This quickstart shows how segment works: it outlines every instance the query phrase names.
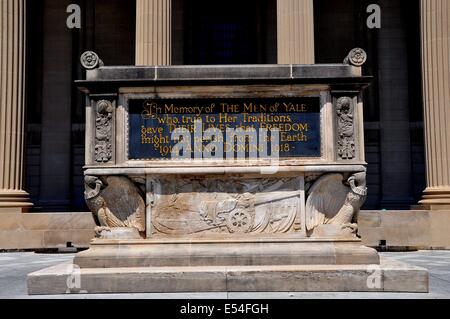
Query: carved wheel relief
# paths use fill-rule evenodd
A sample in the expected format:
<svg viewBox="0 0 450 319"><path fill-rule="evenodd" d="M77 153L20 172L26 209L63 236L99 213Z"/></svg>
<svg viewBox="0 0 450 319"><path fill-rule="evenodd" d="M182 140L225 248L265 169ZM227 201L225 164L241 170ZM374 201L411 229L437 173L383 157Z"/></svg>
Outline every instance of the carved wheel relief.
<svg viewBox="0 0 450 319"><path fill-rule="evenodd" d="M298 178L288 178L284 179L266 179L244 180L235 179L225 180L218 180L208 179L204 181L191 179L171 179L154 181L158 186L152 188L159 190L153 195L155 203L152 208L152 222L155 234L170 235L240 234L285 233L299 231L296 223L299 219L299 197L301 193L299 189L300 182Z"/></svg>
<svg viewBox="0 0 450 319"><path fill-rule="evenodd" d="M228 220L227 226L231 234L232 233L246 233L250 231L253 225L253 220L252 215L248 212L242 210L238 210L231 213Z"/></svg>

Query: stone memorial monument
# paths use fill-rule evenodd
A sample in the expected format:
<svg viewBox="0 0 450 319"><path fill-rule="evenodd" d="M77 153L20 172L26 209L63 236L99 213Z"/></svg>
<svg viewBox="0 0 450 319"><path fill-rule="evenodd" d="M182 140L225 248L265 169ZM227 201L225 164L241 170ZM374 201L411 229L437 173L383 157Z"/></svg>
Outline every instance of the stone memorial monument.
<svg viewBox="0 0 450 319"><path fill-rule="evenodd" d="M29 294L154 292L349 291L423 292L428 290L428 275L426 270L381 259L375 250L362 246L358 235L357 216L367 196L363 119L363 92L372 79L362 75L362 67L367 57L363 50L354 48L342 64L320 65L194 66L106 67L94 52L85 52L80 60L87 71L87 79L76 83L86 95L86 164L85 169L86 201L97 223L96 234L90 249L77 254L72 264L61 265L29 275Z"/></svg>

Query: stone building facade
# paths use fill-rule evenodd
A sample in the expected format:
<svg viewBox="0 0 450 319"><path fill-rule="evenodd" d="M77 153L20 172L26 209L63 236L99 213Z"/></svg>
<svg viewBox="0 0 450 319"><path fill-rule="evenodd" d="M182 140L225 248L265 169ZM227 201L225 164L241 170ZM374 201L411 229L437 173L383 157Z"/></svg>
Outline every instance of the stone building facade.
<svg viewBox="0 0 450 319"><path fill-rule="evenodd" d="M351 48L363 47L370 58L364 68L364 74L374 76L374 81L365 98L365 131L369 195L365 208L373 210L406 210L416 206L423 210L450 210L450 131L446 128L449 121L450 77L449 54L450 26L448 22L450 3L446 0L253 0L244 1L170 0L1 0L0 11L1 88L0 132L0 212L85 212L83 176L85 119L83 98L73 81L85 77L78 59L83 51L90 50L97 52L106 65L261 64L304 64L341 62ZM68 7L75 3L81 10L81 28L67 28ZM368 28L368 6L377 3L381 9L381 28Z"/></svg>

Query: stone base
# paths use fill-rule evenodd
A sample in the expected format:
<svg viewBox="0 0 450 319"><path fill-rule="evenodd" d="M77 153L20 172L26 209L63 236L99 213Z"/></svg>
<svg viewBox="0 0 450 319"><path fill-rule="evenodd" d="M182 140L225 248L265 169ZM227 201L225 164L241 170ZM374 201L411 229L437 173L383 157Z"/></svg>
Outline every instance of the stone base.
<svg viewBox="0 0 450 319"><path fill-rule="evenodd" d="M91 213L29 213L25 214L19 213L2 213L0 208L0 215L1 219L0 226L0 250L24 250L65 248L70 241L72 246L79 248L88 248L92 239L95 235L94 229L95 223Z"/></svg>
<svg viewBox="0 0 450 319"><path fill-rule="evenodd" d="M63 264L30 274L28 278L28 290L30 295L75 294L81 293L90 294L117 293L183 293L206 292L406 292L428 293L428 272L422 268L412 267L402 263L382 259L379 266L357 265L326 265L258 266L202 267L158 267L136 268L102 268L74 269L73 264Z"/></svg>
<svg viewBox="0 0 450 319"><path fill-rule="evenodd" d="M81 268L110 268L133 267L188 267L219 266L254 266L295 265L360 265L379 264L379 255L375 250L361 245L360 240L343 240L339 241L290 238L285 238L228 240L174 240L170 241L140 240L93 240L90 249L76 255L74 263Z"/></svg>
<svg viewBox="0 0 450 319"><path fill-rule="evenodd" d="M436 249L446 250L450 249L450 211L413 211L361 211L358 218L359 234L362 238L362 243L367 246L374 247L379 246L382 240L388 249L403 250L419 250Z"/></svg>
<svg viewBox="0 0 450 319"><path fill-rule="evenodd" d="M0 190L0 213L24 213L29 211L33 206L33 205L30 201L29 195L26 191L12 190Z"/></svg>
<svg viewBox="0 0 450 319"><path fill-rule="evenodd" d="M421 204L423 205L412 206L411 209L416 209L430 211L450 211L450 204Z"/></svg>
<svg viewBox="0 0 450 319"><path fill-rule="evenodd" d="M29 294L104 293L164 293L187 292L370 292L428 292L428 274L426 270L387 260L381 260L376 251L361 245L359 240L341 240L336 241L312 239L287 238L282 239L273 238L267 239L203 240L199 239L190 241L180 240L165 241L145 240L94 240L89 250L77 254L73 262L42 270L28 276Z"/></svg>

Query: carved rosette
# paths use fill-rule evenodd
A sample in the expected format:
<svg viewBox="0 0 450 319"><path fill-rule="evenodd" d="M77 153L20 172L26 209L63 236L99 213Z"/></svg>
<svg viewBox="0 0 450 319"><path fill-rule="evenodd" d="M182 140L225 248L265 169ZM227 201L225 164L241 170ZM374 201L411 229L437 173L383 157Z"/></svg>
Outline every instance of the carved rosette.
<svg viewBox="0 0 450 319"><path fill-rule="evenodd" d="M112 156L113 122L113 114L114 110L113 106L111 102L106 100L102 100L97 102L96 111L95 134L95 161L99 163L107 163L112 160Z"/></svg>
<svg viewBox="0 0 450 319"><path fill-rule="evenodd" d="M104 65L102 61L96 53L92 51L85 51L81 56L80 61L83 67L88 70L92 70Z"/></svg>
<svg viewBox="0 0 450 319"><path fill-rule="evenodd" d="M363 49L359 48L355 48L350 51L350 52L344 61L344 64L352 65L358 67L360 67L364 65L367 60L367 54Z"/></svg>
<svg viewBox="0 0 450 319"><path fill-rule="evenodd" d="M354 113L354 108L352 99L349 97L342 97L337 100L336 106L337 118L337 135L338 155L341 160L351 160L355 158L356 152L355 136Z"/></svg>

